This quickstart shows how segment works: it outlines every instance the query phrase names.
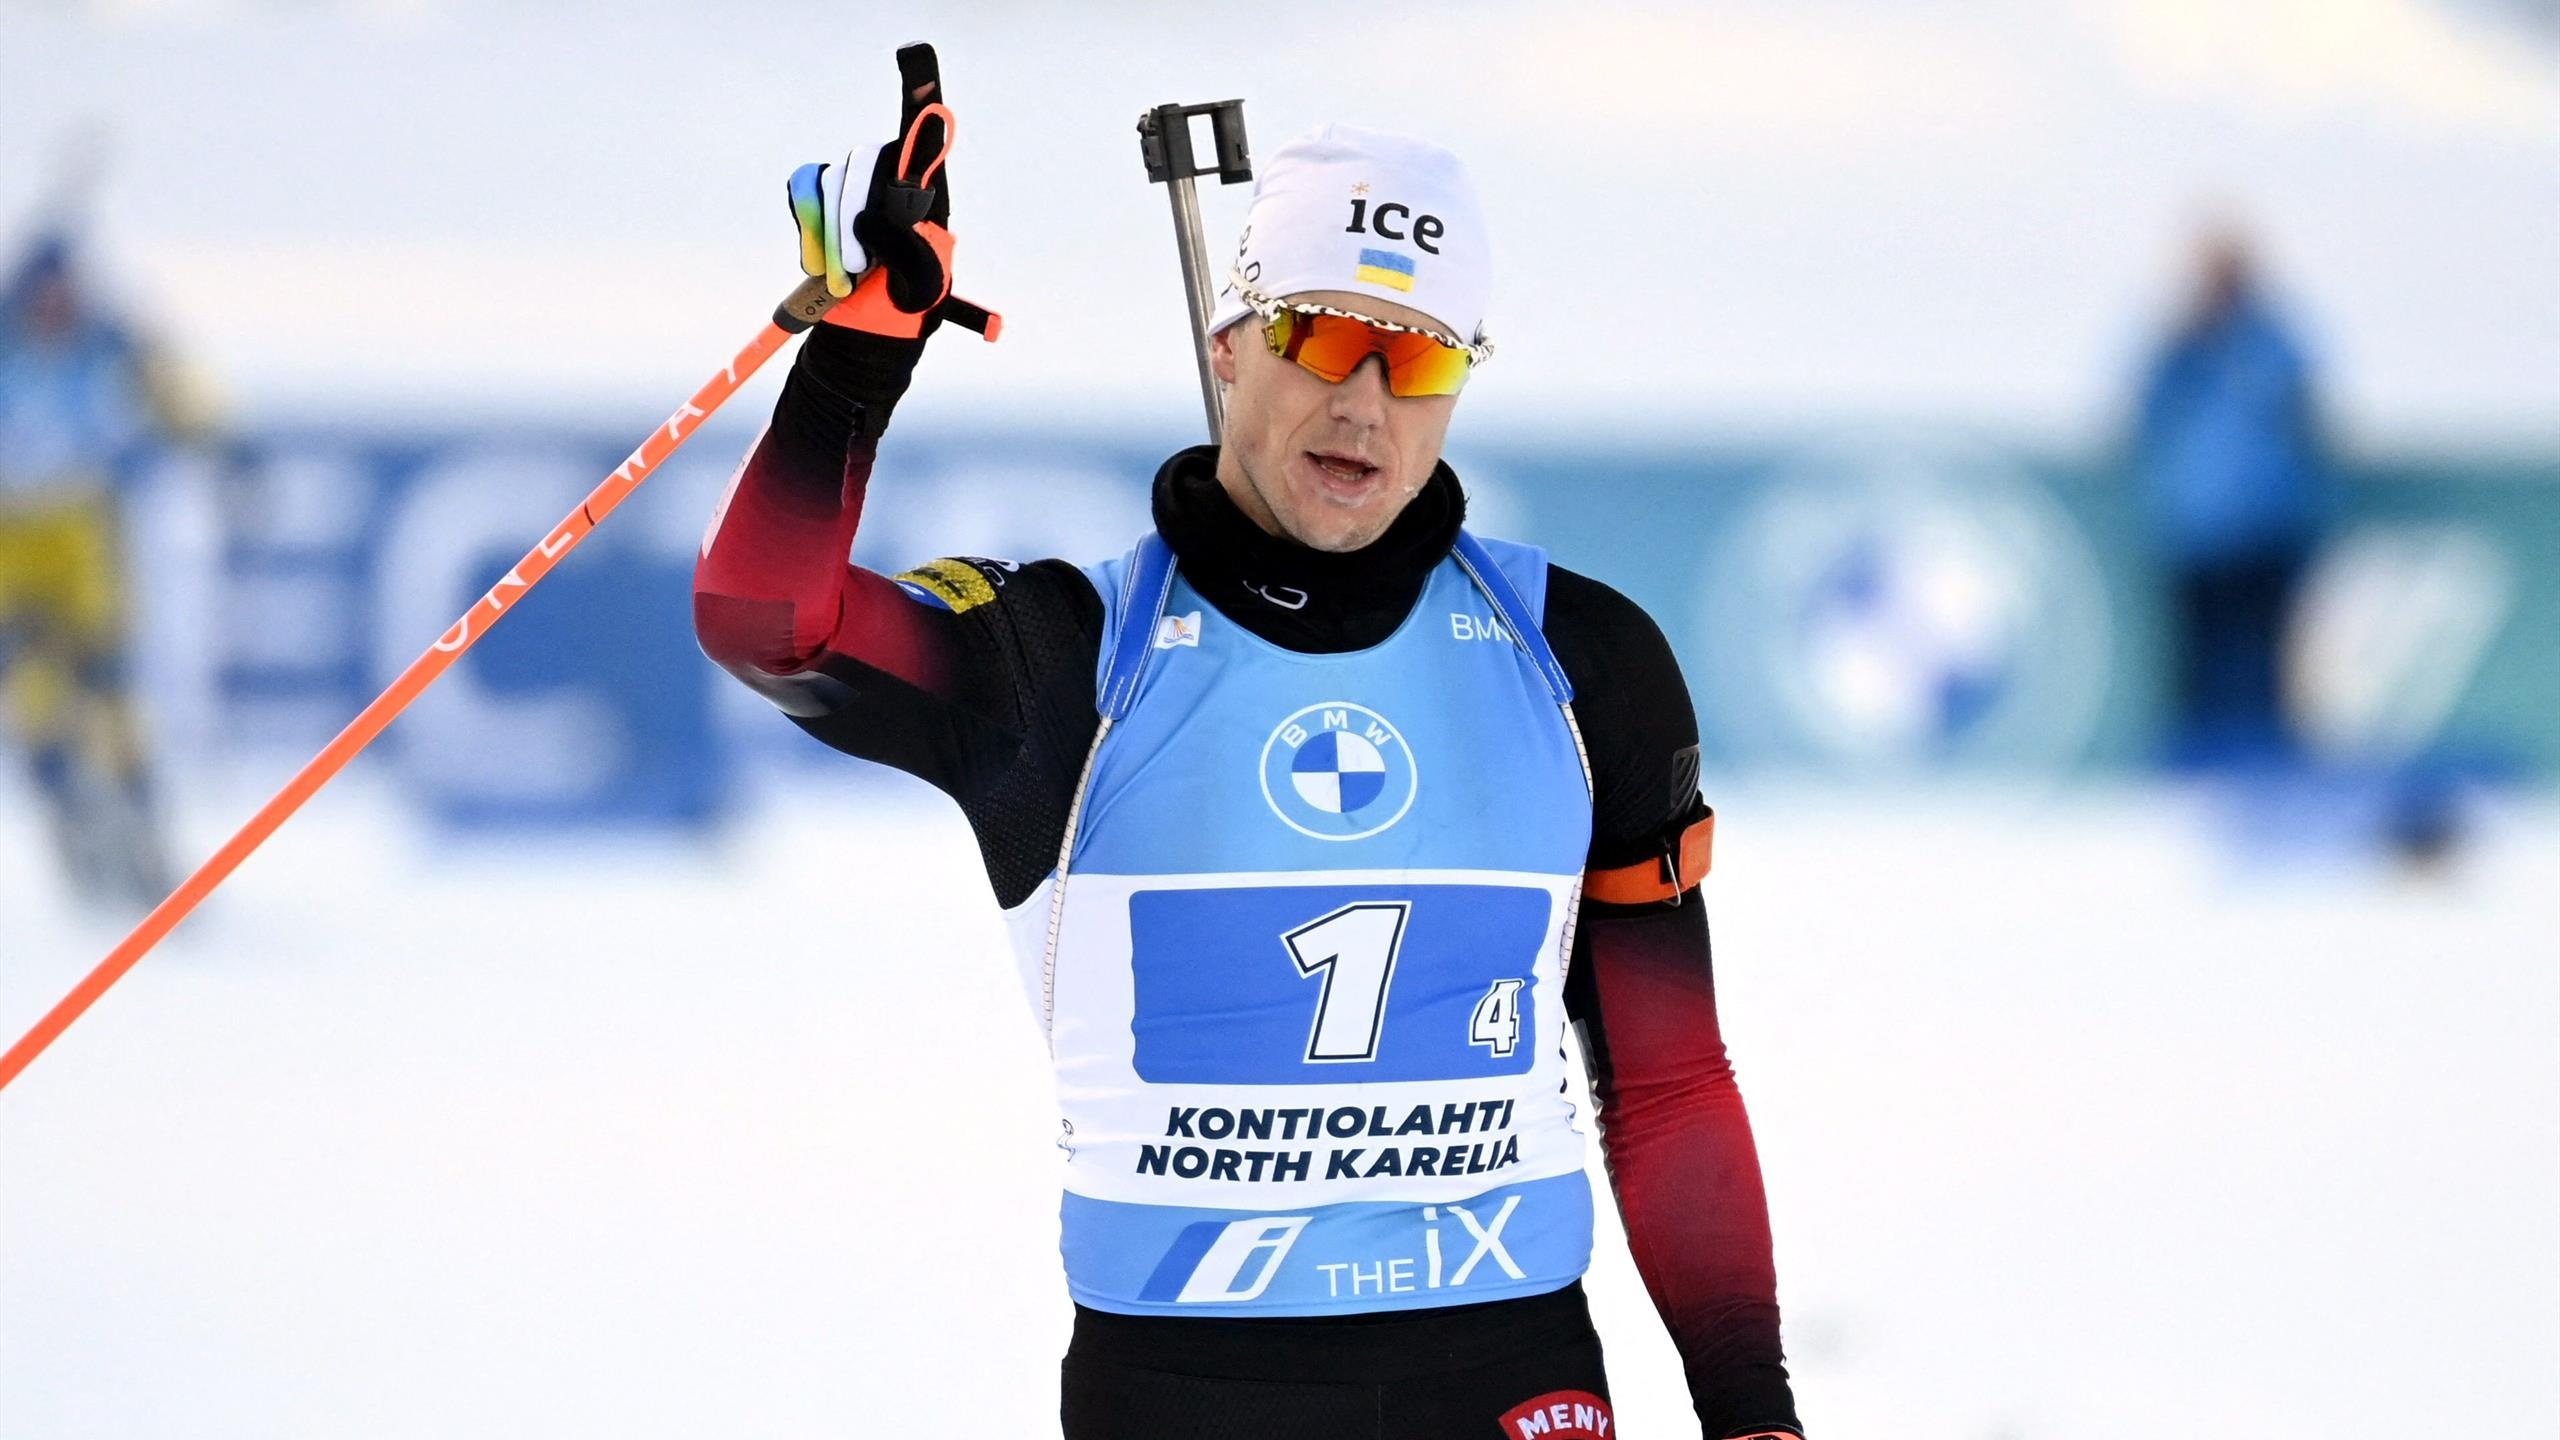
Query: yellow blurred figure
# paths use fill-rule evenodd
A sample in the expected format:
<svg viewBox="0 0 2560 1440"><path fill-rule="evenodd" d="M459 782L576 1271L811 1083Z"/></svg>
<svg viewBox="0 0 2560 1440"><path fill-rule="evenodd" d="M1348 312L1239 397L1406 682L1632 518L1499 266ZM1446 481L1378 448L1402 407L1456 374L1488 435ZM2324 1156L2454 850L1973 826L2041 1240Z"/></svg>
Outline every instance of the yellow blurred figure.
<svg viewBox="0 0 2560 1440"><path fill-rule="evenodd" d="M168 883L145 752L123 664L129 603L120 545L122 484L173 436L173 417L145 354L124 329L83 307L66 245L39 240L0 295L0 707L47 805L58 849L78 888L94 898L158 900Z"/></svg>

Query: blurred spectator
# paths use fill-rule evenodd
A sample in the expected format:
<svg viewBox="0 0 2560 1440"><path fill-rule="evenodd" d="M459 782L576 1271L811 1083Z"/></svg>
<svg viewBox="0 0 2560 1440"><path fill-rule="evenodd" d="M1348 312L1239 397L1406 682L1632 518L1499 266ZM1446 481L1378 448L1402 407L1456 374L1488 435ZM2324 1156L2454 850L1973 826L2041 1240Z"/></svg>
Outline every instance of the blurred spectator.
<svg viewBox="0 0 2560 1440"><path fill-rule="evenodd" d="M129 696L123 658L129 606L120 557L120 493L181 427L160 372L127 329L93 307L82 292L69 244L56 235L34 243L0 291L0 704L45 803L57 848L77 887L93 898L159 899L168 887L144 744Z"/></svg>
<svg viewBox="0 0 2560 1440"><path fill-rule="evenodd" d="M2171 754L2181 763L2203 765L2288 757L2295 749L2279 675L2287 615L2320 534L2328 488L2317 428L2311 365L2262 290L2247 243L2236 232L2217 228L2202 239L2192 304L2150 365L2139 407L2136 467L2172 586L2177 714Z"/></svg>

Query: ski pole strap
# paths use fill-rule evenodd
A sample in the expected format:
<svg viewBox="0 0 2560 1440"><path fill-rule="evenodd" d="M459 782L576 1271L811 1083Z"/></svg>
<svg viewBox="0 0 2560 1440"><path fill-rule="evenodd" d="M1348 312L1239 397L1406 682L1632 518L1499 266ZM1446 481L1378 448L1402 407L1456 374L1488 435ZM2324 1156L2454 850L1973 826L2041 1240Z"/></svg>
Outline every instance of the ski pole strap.
<svg viewBox="0 0 2560 1440"><path fill-rule="evenodd" d="M1711 810L1687 827L1659 856L1624 866L1587 872L1583 890L1583 900L1611 905L1678 904L1682 894L1711 870L1714 815Z"/></svg>
<svg viewBox="0 0 2560 1440"><path fill-rule="evenodd" d="M1003 323L1001 315L954 295L945 296L939 307L940 312L946 320L979 334L988 342L995 342L999 337Z"/></svg>

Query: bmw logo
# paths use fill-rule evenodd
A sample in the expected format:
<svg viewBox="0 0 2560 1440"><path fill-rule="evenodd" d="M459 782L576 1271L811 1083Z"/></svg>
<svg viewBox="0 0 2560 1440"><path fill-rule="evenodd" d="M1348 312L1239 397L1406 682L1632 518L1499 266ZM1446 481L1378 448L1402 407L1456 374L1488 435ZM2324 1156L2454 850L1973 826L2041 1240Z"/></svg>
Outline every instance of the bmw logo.
<svg viewBox="0 0 2560 1440"><path fill-rule="evenodd" d="M1701 716L1725 749L1756 759L1883 770L1945 766L2061 768L2083 756L2102 720L2119 643L2106 578L2082 525L2033 474L1964 442L1891 435L1813 449L1777 470L1734 519L1714 528L1701 608L1707 662L1699 689L1721 712Z"/></svg>
<svg viewBox="0 0 2560 1440"><path fill-rule="evenodd" d="M1273 812L1294 830L1322 841L1356 840L1395 825L1411 807L1417 788L1414 762L1399 731L1379 713L1352 702L1328 701L1306 707L1285 718L1266 741L1261 758L1262 791Z"/></svg>

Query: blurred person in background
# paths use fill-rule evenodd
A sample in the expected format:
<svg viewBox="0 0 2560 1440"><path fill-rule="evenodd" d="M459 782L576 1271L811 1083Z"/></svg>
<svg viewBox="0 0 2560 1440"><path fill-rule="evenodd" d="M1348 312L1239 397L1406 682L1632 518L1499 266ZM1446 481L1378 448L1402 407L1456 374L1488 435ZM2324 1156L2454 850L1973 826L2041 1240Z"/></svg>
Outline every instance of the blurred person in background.
<svg viewBox="0 0 2560 1440"><path fill-rule="evenodd" d="M2281 679L2286 620L2315 550L2328 502L2328 478L2321 450L2312 364L2263 288L2248 241L2229 225L2215 225L2199 241L2192 301L2148 368L2140 397L2134 464L2171 587L2176 711L2170 755L2175 763L2203 767L2292 758L2296 748Z"/></svg>
<svg viewBox="0 0 2560 1440"><path fill-rule="evenodd" d="M29 247L0 291L0 705L44 803L59 857L80 893L96 902L157 901L169 888L148 760L123 658L130 604L121 552L121 494L187 425L166 372L138 339L84 293L71 244L59 234L44 234Z"/></svg>

